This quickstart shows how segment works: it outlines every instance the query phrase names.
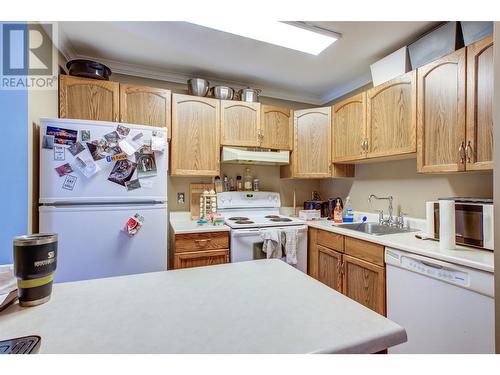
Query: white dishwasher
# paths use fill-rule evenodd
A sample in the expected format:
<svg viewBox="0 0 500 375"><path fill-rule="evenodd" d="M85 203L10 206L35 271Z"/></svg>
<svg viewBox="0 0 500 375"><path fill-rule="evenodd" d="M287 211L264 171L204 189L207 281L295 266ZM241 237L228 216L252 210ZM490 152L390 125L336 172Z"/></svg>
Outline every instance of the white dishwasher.
<svg viewBox="0 0 500 375"><path fill-rule="evenodd" d="M469 268L398 250L386 248L385 253L387 292L387 317L407 330L408 342L389 348L389 353L494 353L494 277L492 273Z"/></svg>

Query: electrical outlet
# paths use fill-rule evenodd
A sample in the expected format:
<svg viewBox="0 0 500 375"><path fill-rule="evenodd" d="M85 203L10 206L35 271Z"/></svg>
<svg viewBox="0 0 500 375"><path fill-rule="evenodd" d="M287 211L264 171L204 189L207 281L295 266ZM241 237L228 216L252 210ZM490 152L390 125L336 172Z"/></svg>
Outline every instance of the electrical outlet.
<svg viewBox="0 0 500 375"><path fill-rule="evenodd" d="M184 205L185 203L185 193L183 192L178 192L177 195L177 203L180 205Z"/></svg>

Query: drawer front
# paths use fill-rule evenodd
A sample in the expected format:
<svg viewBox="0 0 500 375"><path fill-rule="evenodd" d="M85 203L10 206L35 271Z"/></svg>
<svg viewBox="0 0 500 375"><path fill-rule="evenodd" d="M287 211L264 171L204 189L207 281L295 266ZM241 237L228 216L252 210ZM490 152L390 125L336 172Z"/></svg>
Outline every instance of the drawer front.
<svg viewBox="0 0 500 375"><path fill-rule="evenodd" d="M208 250L225 249L229 248L229 241L228 232L207 232L203 233L179 234L175 236L175 253L183 252L187 252Z"/></svg>
<svg viewBox="0 0 500 375"><path fill-rule="evenodd" d="M323 230L319 230L317 237L317 244L340 252L344 252L344 236L338 234Z"/></svg>
<svg viewBox="0 0 500 375"><path fill-rule="evenodd" d="M218 250L195 252L176 254L174 257L174 269L198 267L229 263L229 249L223 250Z"/></svg>
<svg viewBox="0 0 500 375"><path fill-rule="evenodd" d="M384 246L361 240L349 237L345 237L345 253L352 256L383 267L385 263L384 262Z"/></svg>

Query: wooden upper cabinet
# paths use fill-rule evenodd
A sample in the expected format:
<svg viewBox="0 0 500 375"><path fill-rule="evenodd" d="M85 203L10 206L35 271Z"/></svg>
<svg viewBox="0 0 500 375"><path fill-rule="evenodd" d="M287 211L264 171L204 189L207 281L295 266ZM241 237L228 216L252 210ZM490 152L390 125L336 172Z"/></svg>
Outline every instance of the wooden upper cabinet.
<svg viewBox="0 0 500 375"><path fill-rule="evenodd" d="M64 75L60 75L59 100L59 114L60 118L80 119L102 121L119 121L119 83L108 81L90 79Z"/></svg>
<svg viewBox="0 0 500 375"><path fill-rule="evenodd" d="M467 99L466 155L467 159L466 170L484 170L493 168L493 110L492 106L493 102L493 37L489 37L472 44L467 47Z"/></svg>
<svg viewBox="0 0 500 375"><path fill-rule="evenodd" d="M293 177L304 178L326 178L331 177L331 107L325 107L294 111L294 150L292 154L293 172Z"/></svg>
<svg viewBox="0 0 500 375"><path fill-rule="evenodd" d="M466 50L463 48L453 53L417 69L418 84L417 121L417 166L418 172L430 173L437 172L452 172L465 170L465 123L466 101Z"/></svg>
<svg viewBox="0 0 500 375"><path fill-rule="evenodd" d="M171 175L200 176L216 176L220 174L220 139L219 135L220 129L220 101L216 99L176 94L172 94L172 121L171 160Z"/></svg>
<svg viewBox="0 0 500 375"><path fill-rule="evenodd" d="M365 145L366 139L366 93L364 92L333 105L333 133L332 135L333 143L332 147L333 151L333 161L337 162L354 161L366 158L366 149Z"/></svg>
<svg viewBox="0 0 500 375"><path fill-rule="evenodd" d="M261 120L260 133L261 137L260 147L265 148L281 150L292 150L293 140L293 122L292 111L290 110L267 105L261 105Z"/></svg>
<svg viewBox="0 0 500 375"><path fill-rule="evenodd" d="M343 279L342 284L343 290L343 294L378 313L382 315L386 315L386 304L385 271L384 267L379 266L363 260L347 255L343 255Z"/></svg>
<svg viewBox="0 0 500 375"><path fill-rule="evenodd" d="M342 254L336 251L327 248L317 244L318 257L317 274L319 281L336 290L342 293L342 276L341 272L342 260Z"/></svg>
<svg viewBox="0 0 500 375"><path fill-rule="evenodd" d="M383 157L416 153L416 118L417 96L416 71L412 71L394 79L377 86L367 91L367 141L366 146L368 158Z"/></svg>
<svg viewBox="0 0 500 375"><path fill-rule="evenodd" d="M252 103L240 101L228 100L221 100L221 144L231 146L239 146L258 147L260 143L259 131L260 127L260 103Z"/></svg>
<svg viewBox="0 0 500 375"><path fill-rule="evenodd" d="M170 140L171 126L171 91L162 89L126 84L120 84L120 121L126 123L148 125L158 127L166 127L168 130L168 137Z"/></svg>

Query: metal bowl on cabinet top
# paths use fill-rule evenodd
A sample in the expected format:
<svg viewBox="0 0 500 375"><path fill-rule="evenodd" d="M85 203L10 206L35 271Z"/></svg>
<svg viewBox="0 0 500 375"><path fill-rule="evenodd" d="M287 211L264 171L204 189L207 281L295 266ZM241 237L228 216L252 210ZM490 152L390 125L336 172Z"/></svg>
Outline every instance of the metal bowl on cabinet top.
<svg viewBox="0 0 500 375"><path fill-rule="evenodd" d="M250 102L259 102L259 96L262 90L258 89L248 88L243 88L245 89L241 89L238 91L239 97L241 101Z"/></svg>
<svg viewBox="0 0 500 375"><path fill-rule="evenodd" d="M207 80L200 78L193 78L188 80L187 85L188 83L188 92L190 95L201 96L205 96L208 94L209 88L209 83Z"/></svg>
<svg viewBox="0 0 500 375"><path fill-rule="evenodd" d="M231 87L225 86L216 86L211 88L211 92L213 97L217 99L228 100L232 100L234 96L234 91Z"/></svg>

